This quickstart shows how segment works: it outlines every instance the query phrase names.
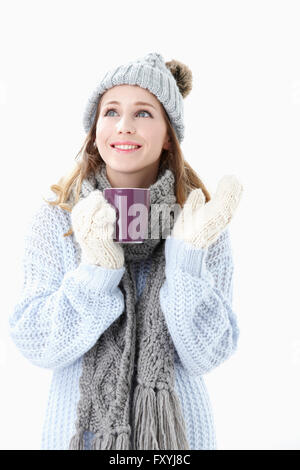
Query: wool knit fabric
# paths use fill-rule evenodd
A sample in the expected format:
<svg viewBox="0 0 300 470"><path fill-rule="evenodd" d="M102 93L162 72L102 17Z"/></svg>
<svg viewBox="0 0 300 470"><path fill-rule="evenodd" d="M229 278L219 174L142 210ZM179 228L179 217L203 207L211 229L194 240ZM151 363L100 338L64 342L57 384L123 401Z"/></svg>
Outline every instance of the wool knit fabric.
<svg viewBox="0 0 300 470"><path fill-rule="evenodd" d="M156 52L151 52L137 59L110 69L98 80L98 84L89 97L87 104L84 111L83 122L84 128L87 134L93 123L95 117L99 99L105 91L113 87L125 84L130 85L137 85L151 92L162 104L167 113L180 143L184 137L184 114L183 97L180 91L176 80L166 64L162 55Z"/></svg>
<svg viewBox="0 0 300 470"><path fill-rule="evenodd" d="M125 258L125 272L119 285L124 298L123 314L99 338L96 344L86 353L82 364L83 370L80 380L81 397L77 407L77 433L72 437L69 450L84 450L84 432L92 432L96 435L92 445L92 450L166 450L189 450L184 420L179 400L175 390L174 344L170 335L160 303L159 294L165 279L165 240L162 235L166 224L172 230L174 223L174 214L160 222L160 217L153 217L153 205L167 206L171 212L176 202L175 187L175 177L171 169L161 167L155 182L149 186L151 206L148 215L148 236L143 243L122 244ZM86 204L90 194L97 188L101 191L111 186L106 173L106 165L101 165L83 187L81 196L83 200L78 204ZM141 260L151 258L151 268L142 297L137 300L135 280L135 272L132 268L132 262ZM81 262L95 264L109 268L121 268L94 262L94 258L81 257ZM159 235L156 239L151 236L151 228L158 229ZM105 250L100 240L97 250ZM96 234L90 226L91 232Z"/></svg>
<svg viewBox="0 0 300 470"><path fill-rule="evenodd" d="M125 268L109 269L80 262L80 255L73 236L62 237L71 227L70 213L44 202L29 221L26 234L23 261L23 284L18 301L9 319L10 336L22 355L33 364L53 371L40 448L44 450L67 450L71 437L75 432L76 410L79 398L79 380L81 375L83 356L96 342L99 337L122 313L124 308L124 299L119 287ZM232 309L233 277L233 260L228 226L208 249L197 249L184 241L169 236L165 241L166 279L160 290L160 300L170 334L175 346L175 386L181 405L186 425L190 449L195 450L217 449L217 443L212 408L203 376L227 360L236 351L239 334L236 315ZM142 293L151 264L151 257L144 261L136 262L135 271L138 296ZM87 432L85 436L85 450L90 448L92 434Z"/></svg>

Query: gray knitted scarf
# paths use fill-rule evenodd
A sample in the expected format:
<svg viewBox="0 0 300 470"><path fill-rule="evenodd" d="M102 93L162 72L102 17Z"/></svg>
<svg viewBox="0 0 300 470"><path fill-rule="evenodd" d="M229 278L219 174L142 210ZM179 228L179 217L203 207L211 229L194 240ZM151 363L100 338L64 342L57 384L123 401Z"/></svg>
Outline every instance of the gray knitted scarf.
<svg viewBox="0 0 300 470"><path fill-rule="evenodd" d="M69 444L69 450L84 450L84 431L92 431L95 435L91 445L93 450L178 450L189 449L181 406L174 388L174 345L169 333L160 304L159 293L165 278L165 231L164 218L158 218L159 238L151 238L151 206L149 212L149 229L148 238L141 244L122 244L125 256L125 271L119 285L124 297L124 310L120 317L101 335L95 345L84 355L82 374L80 380L80 397L77 407L76 431ZM174 190L175 174L169 169L164 169L159 171L156 182L150 188L150 203L172 205L177 202ZM96 174L84 180L81 189L80 197L85 197L94 189L103 189L111 186L107 178L105 164ZM142 295L137 301L137 295L133 263L151 257L151 266ZM174 226L174 217L171 212L170 229Z"/></svg>

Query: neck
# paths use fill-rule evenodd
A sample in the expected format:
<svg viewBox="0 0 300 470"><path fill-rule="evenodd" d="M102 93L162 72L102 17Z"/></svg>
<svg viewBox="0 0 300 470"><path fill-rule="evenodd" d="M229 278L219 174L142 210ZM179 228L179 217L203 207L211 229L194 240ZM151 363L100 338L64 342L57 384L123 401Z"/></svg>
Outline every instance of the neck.
<svg viewBox="0 0 300 470"><path fill-rule="evenodd" d="M117 171L106 165L106 172L107 178L112 188L149 188L153 184L154 184L157 178L159 162L153 167L149 167L130 173Z"/></svg>

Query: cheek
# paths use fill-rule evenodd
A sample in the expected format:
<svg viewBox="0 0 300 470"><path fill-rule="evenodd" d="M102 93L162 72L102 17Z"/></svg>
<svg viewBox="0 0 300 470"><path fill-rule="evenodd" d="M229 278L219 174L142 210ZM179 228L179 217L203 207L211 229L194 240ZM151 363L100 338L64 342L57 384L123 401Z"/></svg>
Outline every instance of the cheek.
<svg viewBox="0 0 300 470"><path fill-rule="evenodd" d="M96 130L96 135L98 132L102 132L101 133L112 128L112 124L110 120L100 119L102 118L98 119Z"/></svg>
<svg viewBox="0 0 300 470"><path fill-rule="evenodd" d="M149 132L147 136L147 139L151 144L153 148L158 149L161 147L163 140L163 135L160 127L156 127L158 128L152 128Z"/></svg>
<svg viewBox="0 0 300 470"><path fill-rule="evenodd" d="M96 133L96 138L97 142L105 142L109 137L111 134L111 130L109 126L106 124L101 122L97 124Z"/></svg>
<svg viewBox="0 0 300 470"><path fill-rule="evenodd" d="M163 139L164 131L164 127L162 122L158 121L152 122L154 121L148 123L150 124L147 126L145 126L145 131L149 137L150 138L154 141L154 140L159 141L162 139Z"/></svg>

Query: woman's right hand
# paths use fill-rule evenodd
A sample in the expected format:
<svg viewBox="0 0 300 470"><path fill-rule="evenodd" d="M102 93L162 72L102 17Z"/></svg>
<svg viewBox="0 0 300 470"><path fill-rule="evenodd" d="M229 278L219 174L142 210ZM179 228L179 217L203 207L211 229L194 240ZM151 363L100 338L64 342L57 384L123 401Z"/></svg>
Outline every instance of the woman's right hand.
<svg viewBox="0 0 300 470"><path fill-rule="evenodd" d="M97 189L93 191L86 197L78 201L72 210L71 215L72 226L75 237L81 248L82 252L81 263L93 264L112 269L118 269L124 265L124 252L122 246L113 241L114 229L116 218L116 209L106 201L101 191Z"/></svg>

